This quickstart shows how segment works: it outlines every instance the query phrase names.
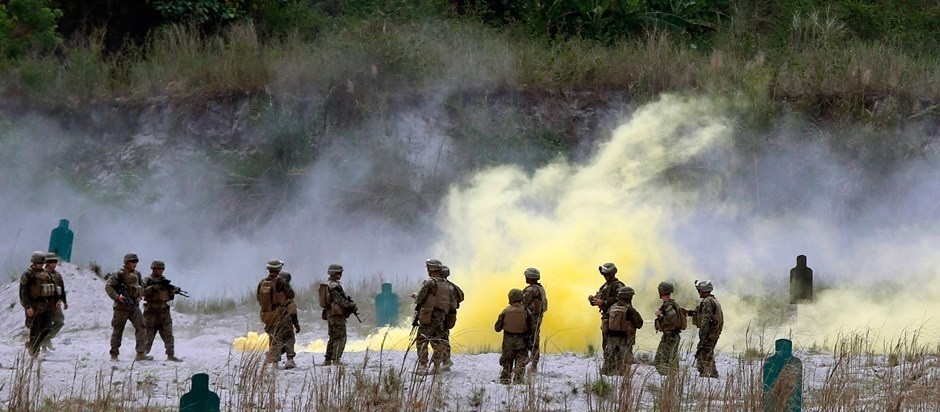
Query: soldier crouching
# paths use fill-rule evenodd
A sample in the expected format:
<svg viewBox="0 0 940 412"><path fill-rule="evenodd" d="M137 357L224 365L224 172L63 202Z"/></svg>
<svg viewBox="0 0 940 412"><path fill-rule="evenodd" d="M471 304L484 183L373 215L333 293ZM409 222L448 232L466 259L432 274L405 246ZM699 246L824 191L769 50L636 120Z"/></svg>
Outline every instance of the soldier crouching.
<svg viewBox="0 0 940 412"><path fill-rule="evenodd" d="M529 360L529 352L532 348L533 342L533 335L535 328L534 317L529 310L522 305L523 293L520 289L511 289L508 294L509 304L500 314L494 326L495 331L504 333L502 345L502 350L499 362L502 368L499 378L499 383L504 384L514 383L521 384L525 382L525 370Z"/></svg>

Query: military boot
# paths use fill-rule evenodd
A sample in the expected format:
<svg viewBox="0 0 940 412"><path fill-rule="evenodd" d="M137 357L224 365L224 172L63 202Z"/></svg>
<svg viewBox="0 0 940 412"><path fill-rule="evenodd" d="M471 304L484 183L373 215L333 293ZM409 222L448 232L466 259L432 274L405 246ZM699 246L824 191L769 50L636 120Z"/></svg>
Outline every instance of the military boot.
<svg viewBox="0 0 940 412"><path fill-rule="evenodd" d="M167 355L167 361L178 362L182 362L183 360L179 358L178 358L172 354Z"/></svg>
<svg viewBox="0 0 940 412"><path fill-rule="evenodd" d="M110 360L113 361L118 361L118 359L119 359L117 354L111 354L110 356Z"/></svg>
<svg viewBox="0 0 940 412"><path fill-rule="evenodd" d="M287 369L292 369L296 367L296 364L293 358L287 358L284 368Z"/></svg>
<svg viewBox="0 0 940 412"><path fill-rule="evenodd" d="M143 352L137 352L136 356L135 357L135 361L149 361L154 359L153 356L148 355Z"/></svg>

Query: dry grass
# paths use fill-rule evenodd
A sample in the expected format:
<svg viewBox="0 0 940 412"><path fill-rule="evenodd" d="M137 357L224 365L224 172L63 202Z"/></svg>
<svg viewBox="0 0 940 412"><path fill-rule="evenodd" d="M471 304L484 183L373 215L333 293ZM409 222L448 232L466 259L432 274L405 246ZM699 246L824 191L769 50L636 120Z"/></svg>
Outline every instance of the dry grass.
<svg viewBox="0 0 940 412"><path fill-rule="evenodd" d="M492 391L489 386L455 388L447 375L413 379L411 372L414 366L406 362L397 364L382 351L366 354L361 364L312 368L300 376L295 373L287 375L265 364L263 354L258 352L231 354L223 370L214 372L212 387L221 397L223 410L306 411L394 411L495 410L539 411L572 410L580 405L597 412L639 410L762 411L761 362L740 357L735 367L719 380L703 379L687 364L663 378L650 368L632 368L622 377L591 375L585 377L583 388L573 387L570 395L559 398L557 388L542 374L531 375L528 384L513 386L511 390ZM887 348L872 348L871 332L844 336L825 354L804 356L804 410L833 411L856 410L933 411L940 407L937 370L938 354L936 345L922 343L918 330L898 338ZM45 390L41 365L21 356L16 360L9 386L4 389L10 411L54 410L65 411L154 411L174 408L179 395L188 390L185 378L167 389L165 396L155 398L153 385L132 372L99 372L92 383L73 377L69 391L52 394ZM370 360L378 358L378 368Z"/></svg>

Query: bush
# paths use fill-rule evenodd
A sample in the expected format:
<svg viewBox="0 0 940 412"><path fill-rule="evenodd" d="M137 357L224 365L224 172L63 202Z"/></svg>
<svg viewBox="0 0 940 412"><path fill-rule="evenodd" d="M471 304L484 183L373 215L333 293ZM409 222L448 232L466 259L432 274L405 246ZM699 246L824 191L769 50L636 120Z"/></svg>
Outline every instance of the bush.
<svg viewBox="0 0 940 412"><path fill-rule="evenodd" d="M50 6L47 0L11 0L5 5L0 3L0 51L6 58L16 58L31 52L41 52L51 50L60 43L61 39L56 32L57 21L61 16L61 11Z"/></svg>

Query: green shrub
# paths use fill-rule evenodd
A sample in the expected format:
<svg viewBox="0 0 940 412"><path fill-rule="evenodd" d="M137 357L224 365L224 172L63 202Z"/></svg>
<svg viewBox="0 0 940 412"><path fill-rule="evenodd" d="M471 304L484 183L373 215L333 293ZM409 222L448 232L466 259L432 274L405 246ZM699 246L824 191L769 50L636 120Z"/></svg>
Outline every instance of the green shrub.
<svg viewBox="0 0 940 412"><path fill-rule="evenodd" d="M10 0L5 5L0 3L0 53L9 58L16 58L31 52L38 52L51 50L60 43L61 39L56 32L56 22L61 16L61 11L50 6L47 0Z"/></svg>

